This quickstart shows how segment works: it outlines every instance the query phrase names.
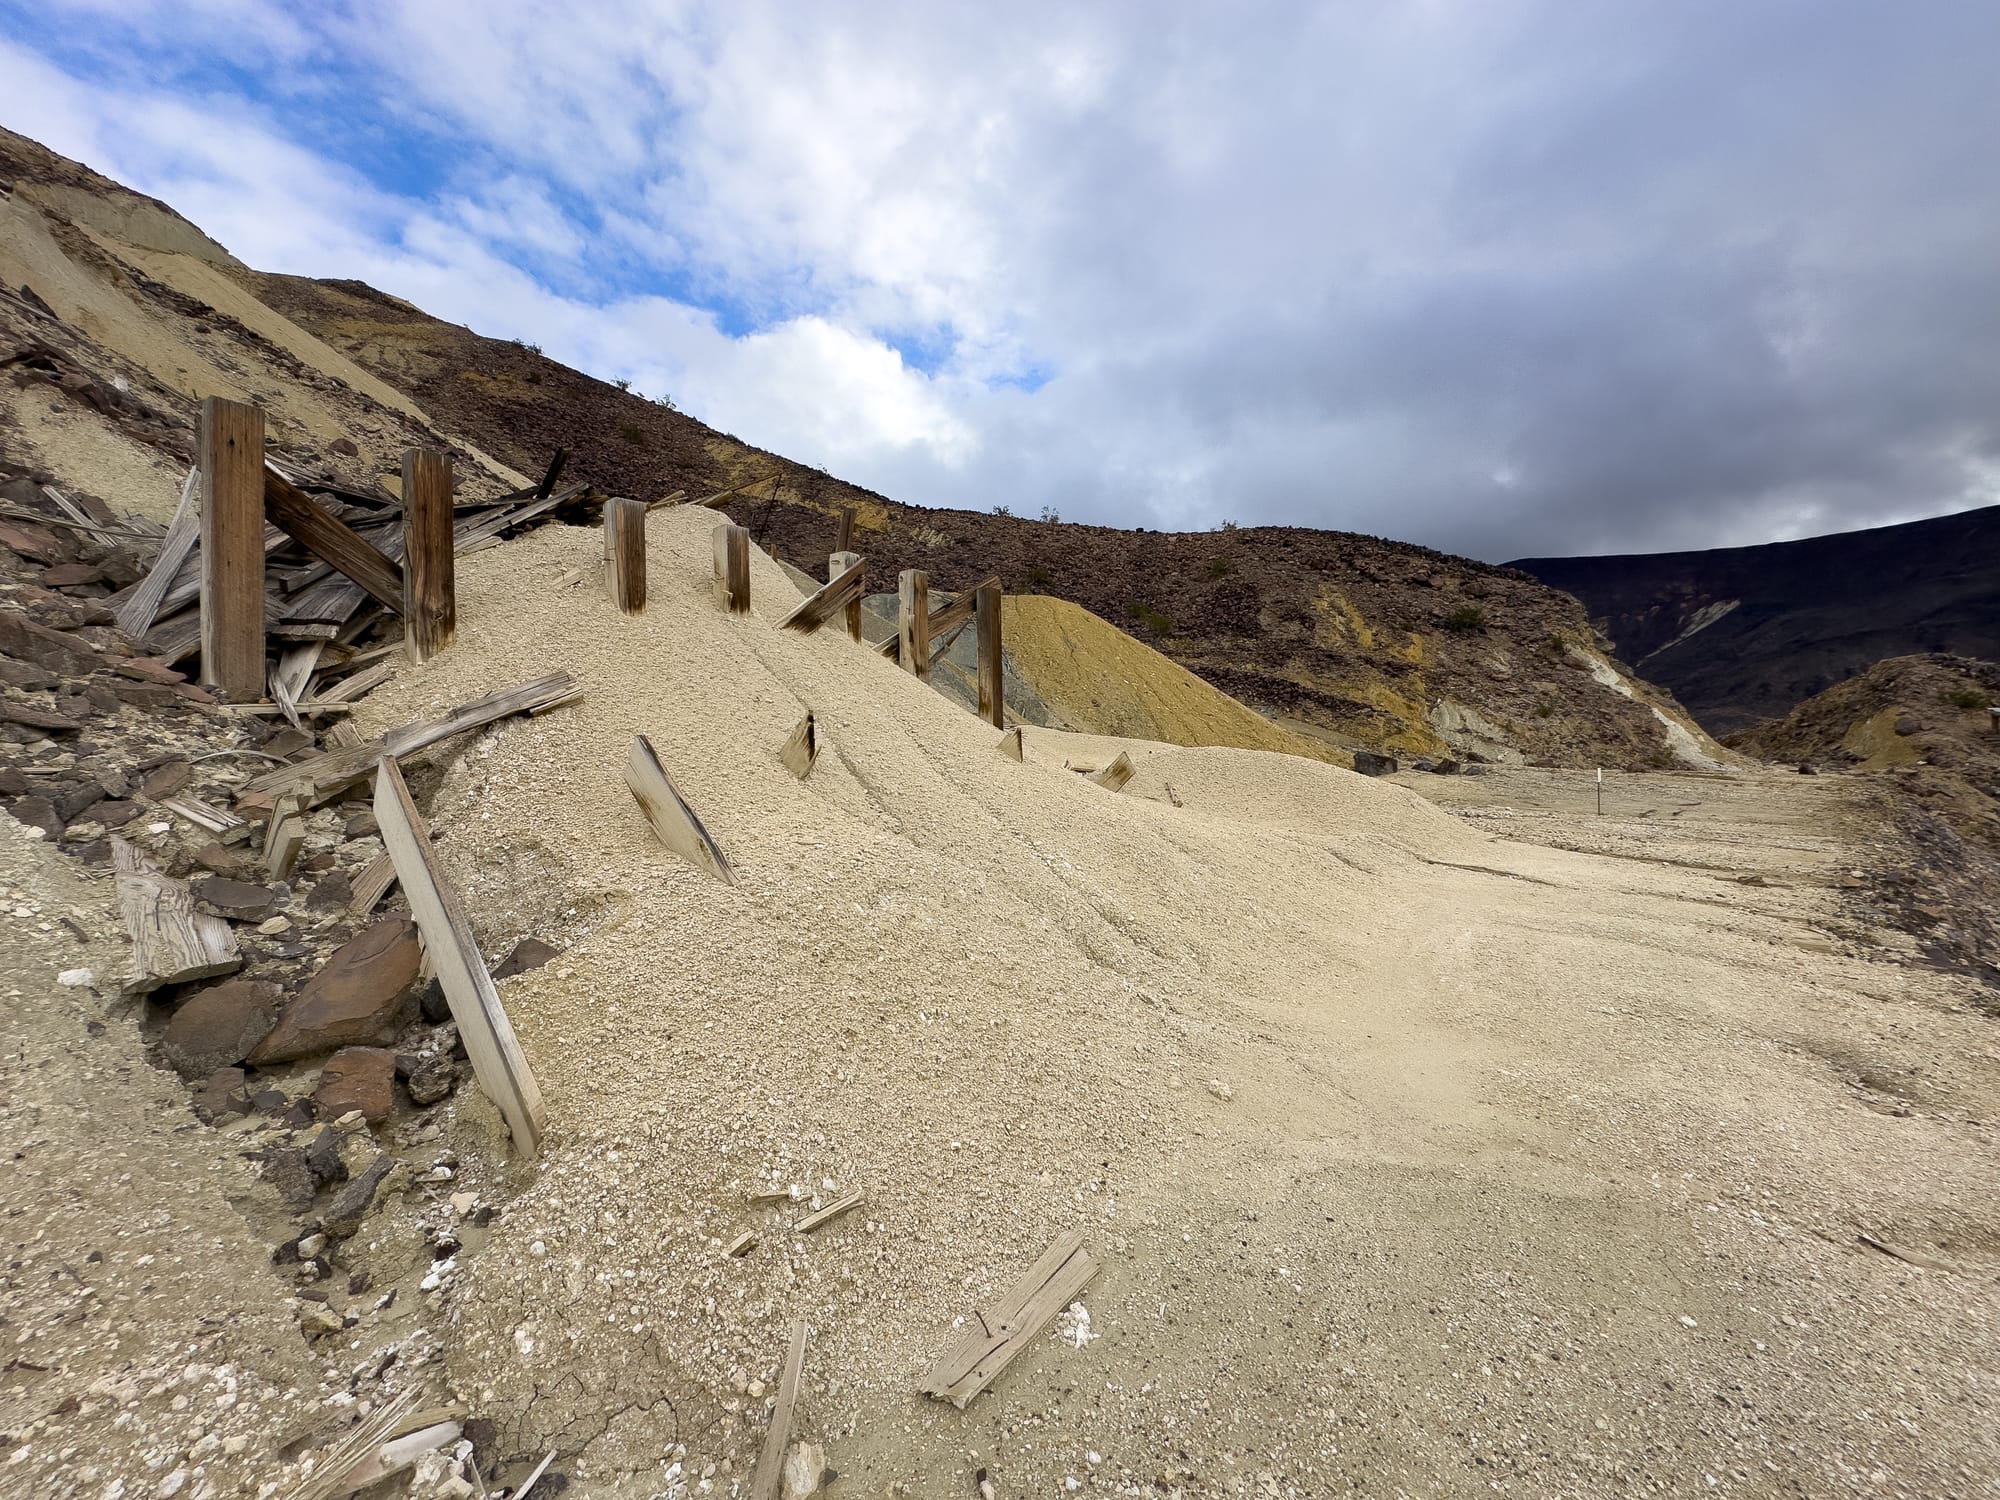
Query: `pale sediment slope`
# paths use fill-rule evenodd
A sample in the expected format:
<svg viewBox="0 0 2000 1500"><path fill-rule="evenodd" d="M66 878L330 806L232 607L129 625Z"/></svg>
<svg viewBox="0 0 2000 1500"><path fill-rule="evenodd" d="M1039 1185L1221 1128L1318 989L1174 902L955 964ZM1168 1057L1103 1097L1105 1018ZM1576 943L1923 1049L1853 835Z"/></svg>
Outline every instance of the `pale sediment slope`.
<svg viewBox="0 0 2000 1500"><path fill-rule="evenodd" d="M1002 1494L1043 1494L1073 1476L1084 1493L1468 1492L1512 1479L1524 1492L1941 1493L2000 1471L1994 1428L2000 1185L1985 1108L2000 1071L1989 1029L1951 980L1838 951L1826 891L1719 886L1714 872L1497 841L1396 787L1292 756L1029 733L1026 765L996 755L993 729L833 630L806 640L771 628L797 589L759 557L752 616L728 618L711 601L707 512L655 513L648 612L621 618L593 583L558 584L601 554L596 533L552 528L462 561L459 645L370 696L359 715L370 730L559 666L581 679L581 704L484 734L434 779L434 827L489 952L532 930L570 951L501 990L549 1102L547 1153L454 1289L456 1379L522 1453L559 1448L585 1494L646 1494L680 1477L728 1494L761 1443L763 1402L793 1316L815 1327L797 1431L825 1442L851 1493L967 1494L984 1466ZM964 1414L917 1397L916 1380L954 1333L1066 1229L1083 1229L1102 1262L1083 1348L1046 1339ZM712 882L656 845L621 782L630 737L643 731L738 869L737 887ZM823 1195L860 1185L868 1204L808 1238L746 1194L789 1183ZM824 737L819 766L800 784L774 752L807 706ZM1140 772L1120 796L1061 769L1124 748ZM1923 1272L1856 1243L1857 1228L1955 1261L1959 1271ZM1850 1082L1854 1070L1908 1082L1909 1115L1880 1112ZM1824 875L1831 844L1787 855L1803 877ZM742 1260L722 1248L746 1228L762 1238Z"/></svg>

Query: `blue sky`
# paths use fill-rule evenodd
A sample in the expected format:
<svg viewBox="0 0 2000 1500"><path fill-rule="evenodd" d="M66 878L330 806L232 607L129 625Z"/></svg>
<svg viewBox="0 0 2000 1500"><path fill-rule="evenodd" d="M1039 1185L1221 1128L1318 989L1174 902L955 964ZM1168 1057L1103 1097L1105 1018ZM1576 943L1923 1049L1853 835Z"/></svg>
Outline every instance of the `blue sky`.
<svg viewBox="0 0 2000 1500"><path fill-rule="evenodd" d="M1952 0L1905 8L1833 0L1411 1L1395 4L934 5L357 0L299 8L231 0L0 0L0 121L170 203L258 268L362 279L491 335L522 338L760 444L906 500L1167 528L1275 521L1363 530L1489 557L1736 544L1936 513L2000 499L2000 196L1991 191L2000 5Z"/></svg>

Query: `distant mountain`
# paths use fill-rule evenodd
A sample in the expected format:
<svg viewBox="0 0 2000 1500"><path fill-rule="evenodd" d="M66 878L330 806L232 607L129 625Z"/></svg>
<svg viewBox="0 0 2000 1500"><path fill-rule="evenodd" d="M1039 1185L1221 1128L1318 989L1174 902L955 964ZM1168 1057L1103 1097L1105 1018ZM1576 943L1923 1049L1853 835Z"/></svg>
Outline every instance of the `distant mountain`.
<svg viewBox="0 0 2000 1500"><path fill-rule="evenodd" d="M1519 560L1513 566L1579 598L1622 659L1647 679L1668 689L1718 737L1785 714L1796 705L1890 657L1936 652L2000 659L2000 506L1945 517L1790 542L1697 552Z"/></svg>

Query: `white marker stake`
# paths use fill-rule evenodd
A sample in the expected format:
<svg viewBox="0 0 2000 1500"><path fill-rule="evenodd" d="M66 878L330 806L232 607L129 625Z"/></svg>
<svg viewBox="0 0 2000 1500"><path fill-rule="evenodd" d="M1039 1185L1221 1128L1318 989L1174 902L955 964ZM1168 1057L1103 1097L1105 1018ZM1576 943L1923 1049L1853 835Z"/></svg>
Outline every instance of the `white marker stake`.
<svg viewBox="0 0 2000 1500"><path fill-rule="evenodd" d="M1602 816L1602 795L1604 775L1603 768L1599 767L1596 771L1596 811L1598 816Z"/></svg>

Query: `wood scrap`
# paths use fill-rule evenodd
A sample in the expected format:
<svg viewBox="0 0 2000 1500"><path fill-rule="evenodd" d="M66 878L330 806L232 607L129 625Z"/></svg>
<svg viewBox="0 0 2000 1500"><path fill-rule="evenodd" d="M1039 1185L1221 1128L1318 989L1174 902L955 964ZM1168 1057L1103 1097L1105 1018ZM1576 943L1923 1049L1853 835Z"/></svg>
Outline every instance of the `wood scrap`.
<svg viewBox="0 0 2000 1500"><path fill-rule="evenodd" d="M1121 791L1133 778L1136 769L1128 753L1121 751L1110 763L1100 769L1087 773L1087 779L1114 792Z"/></svg>
<svg viewBox="0 0 2000 1500"><path fill-rule="evenodd" d="M1073 1233L1061 1237L991 1309L979 1312L963 1336L940 1359L919 1387L924 1394L951 1402L961 1410L1031 1344L1045 1326L1082 1292L1099 1268L1084 1247L1081 1234Z"/></svg>
<svg viewBox="0 0 2000 1500"><path fill-rule="evenodd" d="M745 1231L734 1238L726 1248L725 1255L729 1258L739 1258L749 1253L759 1243L757 1234L753 1231Z"/></svg>
<svg viewBox="0 0 2000 1500"><path fill-rule="evenodd" d="M200 519L194 503L199 470L190 468L166 535L150 570L114 614L118 628L136 639L144 637L152 628L166 594L199 537Z"/></svg>
<svg viewBox="0 0 2000 1500"><path fill-rule="evenodd" d="M320 705L351 702L378 687L393 675L399 663L385 659L319 690L313 702Z"/></svg>
<svg viewBox="0 0 2000 1500"><path fill-rule="evenodd" d="M864 1195L861 1189L853 1189L798 1221L793 1228L799 1233L810 1233L850 1211L864 1201Z"/></svg>
<svg viewBox="0 0 2000 1500"><path fill-rule="evenodd" d="M367 917L397 879L393 859L385 852L374 857L354 881L349 909L350 914L359 917Z"/></svg>
<svg viewBox="0 0 2000 1500"><path fill-rule="evenodd" d="M805 1320L794 1320L791 1330L790 1349L779 1385L770 1425L751 1483L750 1500L776 1500L782 1475L784 1457L800 1389L808 1332Z"/></svg>
<svg viewBox="0 0 2000 1500"><path fill-rule="evenodd" d="M162 799L159 805L165 810L220 838L247 828L246 820L230 811L212 806L191 795Z"/></svg>
<svg viewBox="0 0 2000 1500"><path fill-rule="evenodd" d="M303 821L296 811L286 810L268 822L263 852L264 862L271 879L281 881L289 879L303 847L305 833Z"/></svg>
<svg viewBox="0 0 2000 1500"><path fill-rule="evenodd" d="M672 782L647 736L637 735L631 748L626 775L627 784L656 836L666 847L725 884L735 884L734 873L726 857Z"/></svg>
<svg viewBox="0 0 2000 1500"><path fill-rule="evenodd" d="M801 780L807 777L816 759L818 748L814 716L809 709L779 751L779 762Z"/></svg>
<svg viewBox="0 0 2000 1500"><path fill-rule="evenodd" d="M1017 725L1004 733L996 748L1004 756L1016 761L1024 761L1024 747L1022 729Z"/></svg>
<svg viewBox="0 0 2000 1500"><path fill-rule="evenodd" d="M857 558L850 566L798 605L779 621L779 627L810 635L852 603L859 600L865 588L866 558Z"/></svg>
<svg viewBox="0 0 2000 1500"><path fill-rule="evenodd" d="M506 1119L517 1149L530 1158L537 1156L543 1125L542 1099L454 889L443 877L429 842L427 828L392 757L384 757L377 768L374 808L385 846L392 859L431 964L448 1001L480 1086Z"/></svg>
<svg viewBox="0 0 2000 1500"><path fill-rule="evenodd" d="M190 888L185 882L169 877L126 840L115 835L111 839L117 901L133 948L132 976L122 988L125 995L141 995L161 987L230 973L241 967L243 961L231 928L225 919L195 912Z"/></svg>
<svg viewBox="0 0 2000 1500"><path fill-rule="evenodd" d="M267 461L264 478L264 507L266 517L277 527L334 568L386 608L400 615L405 607L402 568L270 467Z"/></svg>
<svg viewBox="0 0 2000 1500"><path fill-rule="evenodd" d="M1001 581L996 577L989 577L970 589L956 594L951 602L931 613L928 626L929 636L934 639L946 631L961 627L972 620L975 611L978 588L999 587Z"/></svg>

